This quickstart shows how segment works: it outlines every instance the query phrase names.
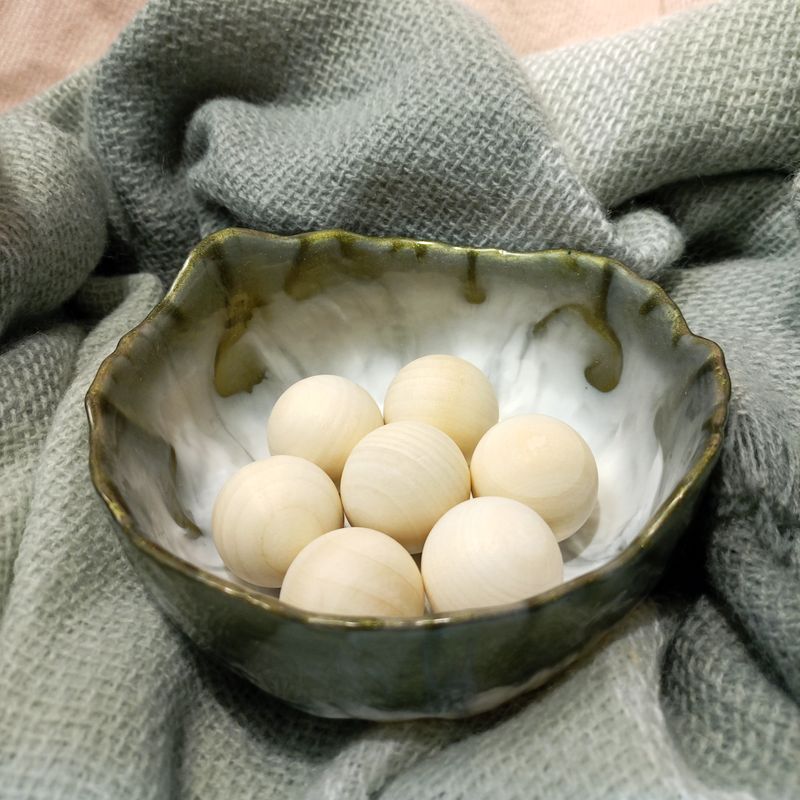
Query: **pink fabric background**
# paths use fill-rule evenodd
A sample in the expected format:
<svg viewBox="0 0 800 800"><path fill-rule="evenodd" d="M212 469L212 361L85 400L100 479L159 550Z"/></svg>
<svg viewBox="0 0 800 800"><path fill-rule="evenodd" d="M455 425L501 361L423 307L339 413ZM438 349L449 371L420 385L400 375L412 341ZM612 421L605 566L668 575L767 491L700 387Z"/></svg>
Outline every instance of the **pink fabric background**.
<svg viewBox="0 0 800 800"><path fill-rule="evenodd" d="M68 0L56 3L51 0L1 0L0 5L0 30L3 34L0 49L0 111L36 94L82 66L99 58L124 26L143 4L143 0ZM525 54L616 32L642 24L667 13L707 3L709 0L463 0L486 16L518 54Z"/></svg>

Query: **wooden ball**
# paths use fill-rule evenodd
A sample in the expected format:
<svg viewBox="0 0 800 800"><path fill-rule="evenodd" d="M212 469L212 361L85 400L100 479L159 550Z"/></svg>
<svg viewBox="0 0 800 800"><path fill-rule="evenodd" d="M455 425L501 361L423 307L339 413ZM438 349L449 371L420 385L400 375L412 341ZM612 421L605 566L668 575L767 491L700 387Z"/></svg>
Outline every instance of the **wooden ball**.
<svg viewBox="0 0 800 800"><path fill-rule="evenodd" d="M316 375L296 382L281 395L274 406L268 422L267 431L269 449L273 455L286 454L304 458L318 465L338 484L346 460L356 443L368 433L384 423L380 409L368 392L348 379L333 375Z"/></svg>
<svg viewBox="0 0 800 800"><path fill-rule="evenodd" d="M472 489L474 496L498 496L511 498L524 503L540 514L553 531L558 540L563 540L577 531L588 519L596 502L598 485L597 466L591 450L582 437L566 423L545 415L524 415L501 421L487 432L476 447L471 464Z"/></svg>
<svg viewBox="0 0 800 800"><path fill-rule="evenodd" d="M239 470L225 483L216 500L212 514L212 531L215 544L227 568L235 575L251 583L265 587L278 587L295 556L310 542L323 534L343 526L343 510L336 487L326 473L313 463L293 456L274 456L247 465Z"/></svg>
<svg viewBox="0 0 800 800"><path fill-rule="evenodd" d="M413 559L399 543L379 531L357 527L351 527L330 532L314 540L299 554L287 571L280 594L280 601L314 613L353 616L418 616L424 613L424 594L421 576Z"/></svg>
<svg viewBox="0 0 800 800"><path fill-rule="evenodd" d="M437 520L450 508L469 497L469 469L463 455L455 443L445 434L432 426L418 422L399 422L389 424L370 433L354 448L344 468L341 484L341 493L346 515L352 525L380 530L397 540L411 553L420 552L426 537Z"/></svg>
<svg viewBox="0 0 800 800"><path fill-rule="evenodd" d="M427 539L422 555L422 573L426 593L433 611L437 613L495 606L520 601L547 590L561 583L563 579L563 560L555 536L541 517L527 506L514 500L497 497L483 497L463 502L446 513L436 524Z"/></svg>
<svg viewBox="0 0 800 800"><path fill-rule="evenodd" d="M482 435L498 421L498 402L492 386L483 372L466 360L450 355L428 355L411 362L401 369L388 389L384 403L384 418L387 423L410 420L428 423L441 430L453 439L468 460Z"/></svg>

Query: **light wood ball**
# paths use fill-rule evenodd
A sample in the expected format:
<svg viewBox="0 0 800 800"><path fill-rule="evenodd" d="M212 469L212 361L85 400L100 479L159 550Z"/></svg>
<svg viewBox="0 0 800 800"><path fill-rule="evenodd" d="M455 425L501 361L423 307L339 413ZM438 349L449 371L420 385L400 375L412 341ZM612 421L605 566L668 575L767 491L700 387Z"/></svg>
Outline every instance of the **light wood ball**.
<svg viewBox="0 0 800 800"><path fill-rule="evenodd" d="M428 355L412 361L400 370L389 387L384 402L384 418L387 423L410 420L428 423L441 430L454 440L468 460L482 435L498 421L498 402L492 386L483 372L466 360L450 355Z"/></svg>
<svg viewBox="0 0 800 800"><path fill-rule="evenodd" d="M423 615L424 611L424 591L420 573L412 557L397 541L379 531L358 527L351 527L330 532L311 542L297 557L287 571L280 594L280 601L314 613L353 616L407 617Z"/></svg>
<svg viewBox="0 0 800 800"><path fill-rule="evenodd" d="M268 444L271 453L292 455L307 459L318 465L338 484L346 460L356 443L368 433L384 423L379 407L367 391L348 379L333 375L316 375L296 382L279 397L272 410L267 427Z"/></svg>
<svg viewBox="0 0 800 800"><path fill-rule="evenodd" d="M555 536L541 517L527 506L514 500L497 497L482 497L463 502L446 513L436 524L427 539L422 555L422 573L426 593L433 612L439 613L494 606L520 601L552 588L563 581L563 560Z"/></svg>
<svg viewBox="0 0 800 800"><path fill-rule="evenodd" d="M596 463L591 450L583 438L566 423L546 415L524 415L503 420L488 431L476 447L471 464L472 489L474 496L500 496L518 500L538 512L551 528L558 540L563 540L577 531L589 517L597 500L598 476Z"/></svg>
<svg viewBox="0 0 800 800"><path fill-rule="evenodd" d="M469 497L470 489L469 469L461 450L447 435L430 425L418 422L398 422L389 424L370 433L356 445L346 463L341 480L341 494L346 516L352 525L380 530L397 540L411 553L420 552L426 537L437 520L450 508Z"/></svg>
<svg viewBox="0 0 800 800"><path fill-rule="evenodd" d="M264 587L278 587L294 558L310 541L343 525L343 510L336 487L326 473L313 463L297 457L280 455L253 462L240 469L225 483L216 500L212 514L212 532L215 544L226 567L235 575L251 583Z"/></svg>

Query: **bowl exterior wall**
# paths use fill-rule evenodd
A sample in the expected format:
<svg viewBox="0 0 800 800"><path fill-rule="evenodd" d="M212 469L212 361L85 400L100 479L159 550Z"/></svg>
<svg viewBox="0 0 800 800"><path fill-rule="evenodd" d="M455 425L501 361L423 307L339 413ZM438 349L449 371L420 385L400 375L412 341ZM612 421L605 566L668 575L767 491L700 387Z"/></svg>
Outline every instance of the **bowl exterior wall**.
<svg viewBox="0 0 800 800"><path fill-rule="evenodd" d="M606 258L568 251L516 254L394 239L372 239L334 230L284 238L250 231L230 230L211 235L195 249L168 296L141 325L128 334L102 366L87 396L92 479L115 520L127 556L160 607L200 647L263 689L298 708L321 716L392 720L422 717L461 717L485 711L548 681L593 647L660 579L719 455L730 389L722 355L717 345L694 336L662 290ZM371 393L379 398L399 365L436 345L443 334L451 346L481 346L497 317L506 320L499 351L482 365L500 387L506 415L520 413L528 388L566 381L538 399L556 415L566 398L589 427L596 417L595 452L606 446L619 500L608 505L628 521L619 542L602 533L616 526L608 517L563 544L568 581L543 595L495 610L400 620L322 618L292 609L226 572L208 534L208 510L219 486L231 471L266 452L249 451L249 441L266 448L264 405L304 372L328 372L324 346L343 355L343 366L379 374ZM373 305L375 339L349 330L360 309L354 295ZM304 364L291 347L308 340ZM612 449L628 425L626 445ZM326 337L314 333L313 321L325 326ZM454 336L447 313L461 325ZM290 329L289 344L274 341ZM639 489L650 498L642 511Z"/></svg>
<svg viewBox="0 0 800 800"><path fill-rule="evenodd" d="M457 718L487 711L552 679L596 645L656 584L693 512L708 472L688 492L682 505L666 521L654 546L638 550L624 566L553 601L497 615L477 616L471 621L395 629L357 627L343 633L340 628L272 614L155 560L120 533L125 550L139 576L163 611L200 647L267 692L304 711L323 717L349 717L386 721L431 717Z"/></svg>

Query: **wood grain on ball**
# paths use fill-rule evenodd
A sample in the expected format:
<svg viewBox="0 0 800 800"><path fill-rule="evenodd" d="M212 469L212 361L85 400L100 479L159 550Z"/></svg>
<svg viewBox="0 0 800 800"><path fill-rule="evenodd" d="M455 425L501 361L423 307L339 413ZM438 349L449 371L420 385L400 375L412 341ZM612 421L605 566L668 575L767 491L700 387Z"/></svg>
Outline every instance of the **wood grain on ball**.
<svg viewBox="0 0 800 800"><path fill-rule="evenodd" d="M470 488L469 469L462 453L456 444L440 430L421 422L399 422L389 424L370 433L356 445L346 463L341 480L341 495L347 518L352 525L376 529L390 535L412 553L420 552L426 537L433 526L446 511L469 497Z"/></svg>
<svg viewBox="0 0 800 800"><path fill-rule="evenodd" d="M502 421L489 430L477 445L471 463L472 491L475 496L500 496L518 500L538 512L552 529L558 540L563 540L577 531L588 519L596 503L598 484L597 466L591 450L582 437L566 423L552 417L541 415L523 415Z"/></svg>
<svg viewBox="0 0 800 800"><path fill-rule="evenodd" d="M316 539L299 554L288 570L280 594L280 600L290 605L315 613L354 616L418 616L424 613L424 591L420 573L412 557L398 542L378 531L352 526L331 532Z"/></svg>
<svg viewBox="0 0 800 800"><path fill-rule="evenodd" d="M401 369L388 389L384 403L384 418L387 423L410 420L424 422L441 430L453 439L468 460L481 436L498 421L498 403L494 390L484 373L466 360L450 355L428 355L411 362Z"/></svg>
<svg viewBox="0 0 800 800"><path fill-rule="evenodd" d="M225 483L216 500L212 515L212 531L215 544L225 565L233 574L256 585L275 588L281 585L284 574L295 557L313 539L343 525L343 510L336 487L326 473L309 461L292 456L276 456L245 465Z"/></svg>
<svg viewBox="0 0 800 800"><path fill-rule="evenodd" d="M552 588L563 581L563 560L555 536L541 517L527 506L514 500L497 497L483 497L463 502L446 513L436 524L427 539L422 555L422 574L426 592L433 611L437 613L495 606L520 601Z"/></svg>
<svg viewBox="0 0 800 800"><path fill-rule="evenodd" d="M272 454L287 454L304 458L320 466L335 483L339 482L344 464L355 444L369 432L383 425L383 419L380 409L367 391L348 379L333 375L316 375L299 381L291 386L280 396L271 412L267 428L268 447Z"/></svg>

